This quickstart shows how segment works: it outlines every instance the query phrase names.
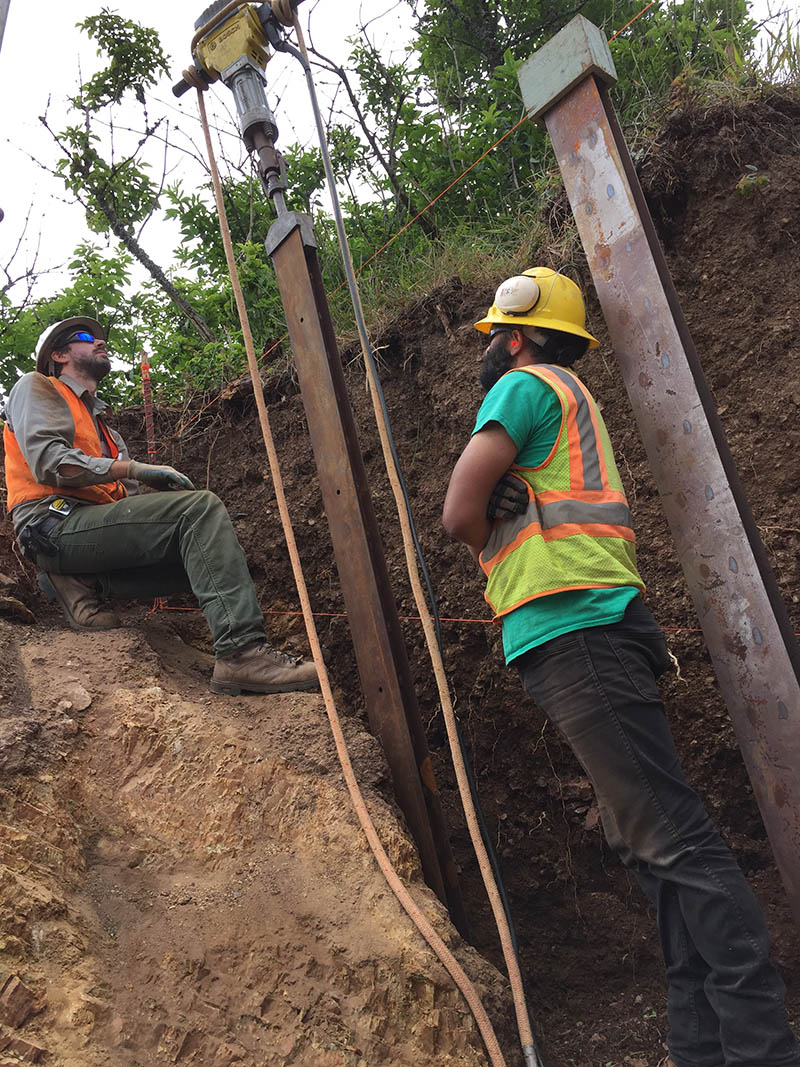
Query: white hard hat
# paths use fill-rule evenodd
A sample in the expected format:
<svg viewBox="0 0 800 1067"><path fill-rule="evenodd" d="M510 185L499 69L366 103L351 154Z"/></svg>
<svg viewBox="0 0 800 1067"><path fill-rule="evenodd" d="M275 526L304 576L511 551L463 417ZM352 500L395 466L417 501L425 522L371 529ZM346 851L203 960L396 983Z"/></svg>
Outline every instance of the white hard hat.
<svg viewBox="0 0 800 1067"><path fill-rule="evenodd" d="M36 361L36 371L46 375L53 375L54 368L50 357L53 350L57 347L56 343L73 332L85 329L98 339L105 340L105 332L99 322L89 317L79 316L62 320L50 326L40 335L35 349Z"/></svg>

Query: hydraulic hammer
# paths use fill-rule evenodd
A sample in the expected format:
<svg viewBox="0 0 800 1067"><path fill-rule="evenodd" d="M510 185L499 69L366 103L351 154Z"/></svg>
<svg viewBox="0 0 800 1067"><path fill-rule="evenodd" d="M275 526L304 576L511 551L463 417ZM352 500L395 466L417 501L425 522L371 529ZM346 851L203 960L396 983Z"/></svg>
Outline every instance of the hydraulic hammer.
<svg viewBox="0 0 800 1067"><path fill-rule="evenodd" d="M392 774L395 794L418 848L425 880L449 909L456 926L464 932L465 921L456 872L386 564L318 260L311 218L286 208L286 167L275 146L278 130L265 96L265 72L271 49L294 52L284 41L282 26L291 16L290 0L275 0L274 4L215 3L199 18L192 46L195 64L172 91L179 96L191 86L202 88L219 78L232 91L243 141L255 158L262 186L275 208L276 218L269 231L265 245L275 267L305 411L370 726L382 744Z"/></svg>

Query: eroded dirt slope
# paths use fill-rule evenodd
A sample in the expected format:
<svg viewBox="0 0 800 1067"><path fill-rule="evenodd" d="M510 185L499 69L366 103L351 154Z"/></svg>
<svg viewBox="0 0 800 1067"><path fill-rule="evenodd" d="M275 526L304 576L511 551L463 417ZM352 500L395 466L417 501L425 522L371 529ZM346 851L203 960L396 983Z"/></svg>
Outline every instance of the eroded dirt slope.
<svg viewBox="0 0 800 1067"><path fill-rule="evenodd" d="M41 1011L17 1029L2 1027L0 1033L48 1051L47 1062L67 1067L171 1064L326 1067L384 1064L484 1064L481 1042L465 1004L386 886L370 854L348 801L319 698L294 695L238 700L205 692L206 657L183 644L158 621L145 618L118 632L93 636L1 626L7 698L0 724L0 820L4 826L0 880L0 965L40 998ZM346 727L360 779L386 849L428 915L452 942L496 1009L505 993L498 973L452 933L440 905L420 882L415 855L390 806L379 795L384 763L373 739L352 722Z"/></svg>

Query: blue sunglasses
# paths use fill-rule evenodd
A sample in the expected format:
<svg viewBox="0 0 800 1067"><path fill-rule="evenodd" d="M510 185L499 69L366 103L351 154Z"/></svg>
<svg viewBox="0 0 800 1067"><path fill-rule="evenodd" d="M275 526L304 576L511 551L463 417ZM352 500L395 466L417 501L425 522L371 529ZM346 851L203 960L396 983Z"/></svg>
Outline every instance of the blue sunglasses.
<svg viewBox="0 0 800 1067"><path fill-rule="evenodd" d="M78 331L68 336L61 344L67 345L77 341L89 343L94 343L96 339L93 334L85 331Z"/></svg>

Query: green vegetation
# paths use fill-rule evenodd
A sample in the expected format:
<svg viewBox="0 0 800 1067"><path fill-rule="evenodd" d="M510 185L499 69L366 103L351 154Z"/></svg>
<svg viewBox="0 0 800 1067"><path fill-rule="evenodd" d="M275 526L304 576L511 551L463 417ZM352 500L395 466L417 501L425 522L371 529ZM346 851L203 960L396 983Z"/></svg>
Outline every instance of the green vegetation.
<svg viewBox="0 0 800 1067"><path fill-rule="evenodd" d="M50 130L60 153L56 170L84 210L89 231L115 238L110 255L88 243L76 250L69 284L52 299L15 305L10 292L0 293L0 334L6 358L0 359L0 389L13 385L44 324L79 312L90 313L111 326L112 346L122 359L135 363L143 345L150 351L155 391L161 401L178 402L194 391L214 391L244 371L245 360L211 192L156 180L141 157L148 139L168 136L166 122L147 94L167 65L156 33L105 10L81 24L108 64L70 99L72 122L63 130ZM415 0L405 0L416 16L416 34L404 63L386 62L365 31L354 37L346 70L317 53L314 61L337 80L352 117L351 125L333 121L328 134L357 268L491 146L523 115L516 75L517 66L570 18L575 8L561 0L453 0L424 8ZM361 278L365 306L371 319L449 276L490 279L542 255L562 261L580 257L570 217L550 227L547 213L557 209L560 182L545 133L526 121L365 268ZM632 145L645 143L667 108L692 95L724 92L745 97L765 82L796 83L800 73L798 28L789 18L769 30L769 44L758 64L755 52L756 27L748 15L746 0L690 0L669 4L657 0L611 47L620 80L613 97ZM284 333L283 315L273 271L262 246L272 215L253 174L231 172L225 180L226 204L256 343L266 352ZM293 207L313 214L326 283L342 336L353 333L333 223L319 207L324 175L318 150L285 149ZM610 36L641 11L641 0L588 0L580 10ZM119 104L137 101L144 133L127 152L112 151L107 134ZM182 238L169 273L146 252L148 233L162 215L176 221ZM118 402L136 402L141 388L135 378L119 374L114 387ZM134 260L145 266L150 279L133 291L129 283ZM276 350L265 362L279 372L287 354ZM742 194L761 180L744 176Z"/></svg>

